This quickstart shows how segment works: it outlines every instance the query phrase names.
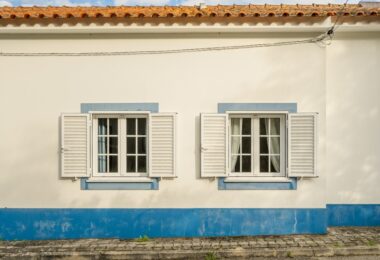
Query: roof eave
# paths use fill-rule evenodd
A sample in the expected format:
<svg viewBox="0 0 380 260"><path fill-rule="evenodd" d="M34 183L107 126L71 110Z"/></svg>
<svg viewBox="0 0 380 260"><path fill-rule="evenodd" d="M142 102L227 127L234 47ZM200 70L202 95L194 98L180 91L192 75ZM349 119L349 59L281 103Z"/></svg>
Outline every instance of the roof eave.
<svg viewBox="0 0 380 260"><path fill-rule="evenodd" d="M143 25L139 24L129 24L129 25L105 23L100 25L95 23L89 24L62 25L58 26L54 25L43 26L39 25L29 26L6 26L0 27L0 34L132 34L147 33L151 34L158 33L247 33L266 32L273 33L318 32L322 33L327 31L335 23L328 17L315 23L300 23L296 24L292 23L273 23L269 24L265 23L249 24L178 24L151 24L147 23ZM380 21L376 20L368 22L368 21L357 21L353 23L349 21L339 25L339 32L376 32L380 31Z"/></svg>

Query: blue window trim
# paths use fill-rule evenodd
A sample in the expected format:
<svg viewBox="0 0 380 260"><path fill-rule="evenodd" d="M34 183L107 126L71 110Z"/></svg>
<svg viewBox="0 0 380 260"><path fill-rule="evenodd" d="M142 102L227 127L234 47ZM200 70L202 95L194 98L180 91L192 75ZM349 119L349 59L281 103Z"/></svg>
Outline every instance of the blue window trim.
<svg viewBox="0 0 380 260"><path fill-rule="evenodd" d="M290 178L290 182L253 182L255 181L249 182L225 182L225 177L220 177L222 178L218 178L218 190L296 190L297 188L297 179L295 178Z"/></svg>
<svg viewBox="0 0 380 260"><path fill-rule="evenodd" d="M159 112L159 104L157 103L82 103L81 106L81 113L87 113L91 111L149 111L153 113L155 113Z"/></svg>
<svg viewBox="0 0 380 260"><path fill-rule="evenodd" d="M297 111L297 103L218 103L218 113L225 113L228 111L287 111L290 113L296 113Z"/></svg>
<svg viewBox="0 0 380 260"><path fill-rule="evenodd" d="M88 178L81 178L81 182L80 184L81 190L159 190L159 178L151 178L151 182L131 182L126 180L126 182L87 182ZM80 107L81 107L81 113L87 113L91 111L148 111L152 113L159 113L159 103L82 103Z"/></svg>
<svg viewBox="0 0 380 260"><path fill-rule="evenodd" d="M225 182L225 177L219 177L218 180L218 190L297 190L297 178L290 178L290 182L254 182L254 176L252 182ZM218 113L225 113L228 111L287 111L290 113L297 113L297 103L218 103Z"/></svg>
<svg viewBox="0 0 380 260"><path fill-rule="evenodd" d="M159 179L157 178L151 178L151 182L87 182L87 178L82 178L81 181L80 186L81 184L81 190L158 190L159 188Z"/></svg>

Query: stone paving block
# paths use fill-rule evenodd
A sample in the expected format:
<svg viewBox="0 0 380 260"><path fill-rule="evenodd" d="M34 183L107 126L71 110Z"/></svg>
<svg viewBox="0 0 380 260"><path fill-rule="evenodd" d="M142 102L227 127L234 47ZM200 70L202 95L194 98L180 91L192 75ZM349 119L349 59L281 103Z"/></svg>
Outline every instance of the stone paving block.
<svg viewBox="0 0 380 260"><path fill-rule="evenodd" d="M35 259L39 260L60 258L71 259L165 259L204 259L207 254L214 252L218 259L228 258L232 259L262 257L275 257L279 258L298 257L322 257L358 255L362 256L369 255L380 256L380 228L354 228L330 228L333 232L326 235L301 235L279 236L237 237L203 238L181 238L169 239L165 238L153 239L147 242L138 242L134 240L104 239L63 240L53 241L0 241L0 258Z"/></svg>
<svg viewBox="0 0 380 260"><path fill-rule="evenodd" d="M319 257L330 257L334 256L334 250L330 248L320 248L312 250L314 251L314 256Z"/></svg>

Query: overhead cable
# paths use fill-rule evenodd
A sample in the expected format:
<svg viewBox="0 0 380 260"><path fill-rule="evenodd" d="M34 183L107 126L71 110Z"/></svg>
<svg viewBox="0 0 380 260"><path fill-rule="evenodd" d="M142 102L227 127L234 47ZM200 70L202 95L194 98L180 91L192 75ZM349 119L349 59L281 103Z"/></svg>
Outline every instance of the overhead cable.
<svg viewBox="0 0 380 260"><path fill-rule="evenodd" d="M219 46L211 47L188 48L178 49L156 50L128 51L105 51L97 52L99 51L89 52L4 52L0 51L0 56L42 56L69 56L67 57L76 56L125 56L148 55L173 54L178 53L192 53L201 52L218 51L233 50L246 49L259 48L270 47L285 46L301 44L315 43L319 43L324 44L325 39L331 39L331 35L325 33L316 37L302 40L286 41L277 42L269 43L262 43L242 45Z"/></svg>

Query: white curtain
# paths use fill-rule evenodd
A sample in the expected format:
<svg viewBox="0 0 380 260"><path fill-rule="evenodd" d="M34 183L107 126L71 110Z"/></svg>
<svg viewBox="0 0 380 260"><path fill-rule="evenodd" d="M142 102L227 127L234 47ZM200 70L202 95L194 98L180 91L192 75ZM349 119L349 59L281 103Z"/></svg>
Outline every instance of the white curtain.
<svg viewBox="0 0 380 260"><path fill-rule="evenodd" d="M267 137L267 140L268 146L270 150L269 152L272 154L273 153L280 153L280 138L276 137L277 138L273 138ZM271 133L269 134L276 133L280 133L279 124L275 124L273 119L269 119L271 120L265 120L266 128L268 132L269 128L269 121L271 121ZM280 172L280 157L278 156L270 156L270 161L272 166L273 165L275 172ZM270 170L273 172L273 169Z"/></svg>
<svg viewBox="0 0 380 260"><path fill-rule="evenodd" d="M105 137L98 137L98 154L106 154L107 152L107 138ZM98 172L106 172L107 170L107 157L105 156L98 156ZM101 122L101 119L99 119L98 124L98 133L99 135L103 135L106 134L107 125L105 121L104 123L104 118Z"/></svg>
<svg viewBox="0 0 380 260"><path fill-rule="evenodd" d="M240 134L240 119L232 119L231 122L231 130L232 134ZM240 140L239 138L235 138L239 140L238 142L233 142L234 138L233 138L231 140L231 154L238 154L239 152L240 144ZM239 157L237 156L233 156L231 162L231 169L235 169L236 164Z"/></svg>

